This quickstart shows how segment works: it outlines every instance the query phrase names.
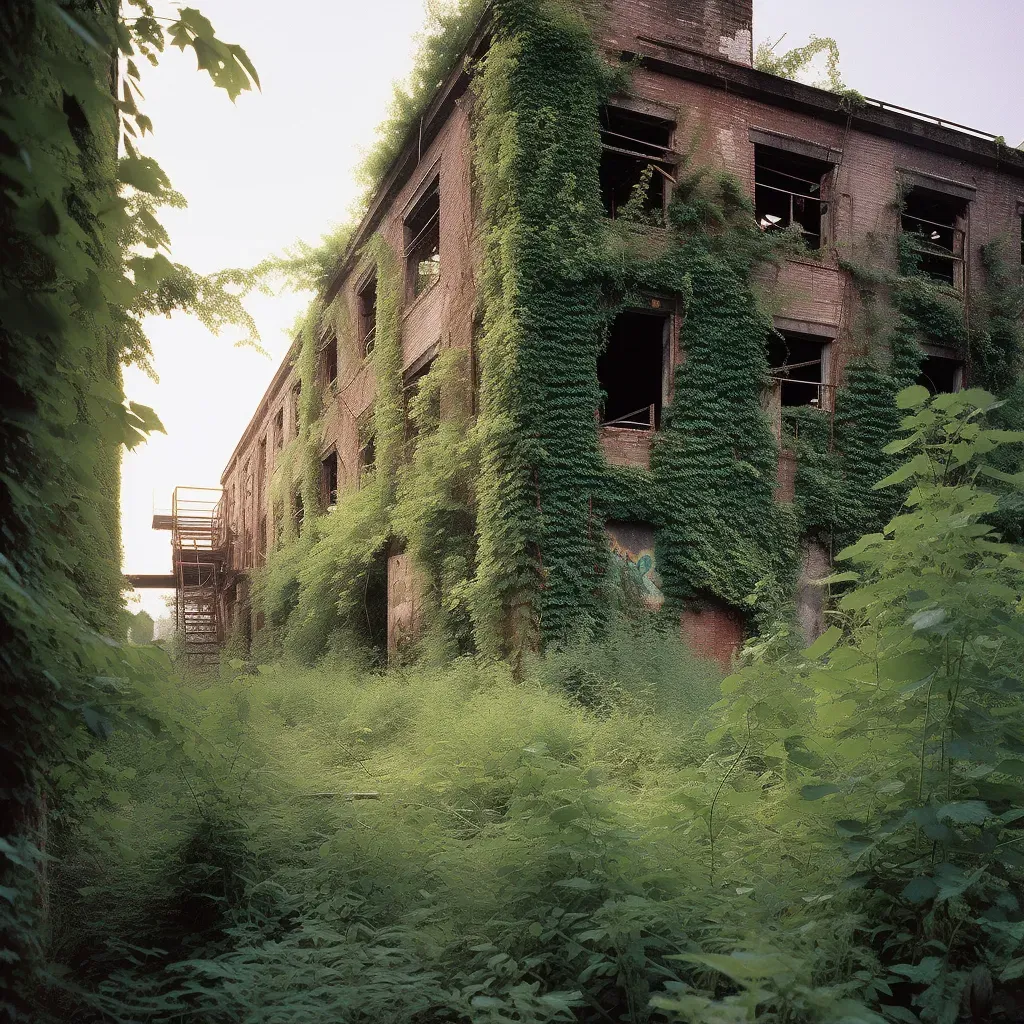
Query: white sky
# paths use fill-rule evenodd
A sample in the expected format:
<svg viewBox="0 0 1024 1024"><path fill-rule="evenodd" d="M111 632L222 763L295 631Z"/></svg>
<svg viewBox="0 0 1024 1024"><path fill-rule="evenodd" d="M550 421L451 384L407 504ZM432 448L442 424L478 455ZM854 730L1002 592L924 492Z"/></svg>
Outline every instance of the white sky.
<svg viewBox="0 0 1024 1024"><path fill-rule="evenodd" d="M234 105L195 68L194 57L169 49L158 68L144 67L145 110L156 128L142 149L159 161L190 207L162 214L172 238L172 258L202 272L254 263L302 238L313 242L345 217L358 193L352 175L386 110L393 81L409 73L416 36L425 22L424 0L292 0L203 0L198 5L225 41L243 44L261 76L262 92L245 94ZM810 33L837 38L845 83L866 94L1005 136L1012 146L1024 140L1024 73L1018 51L1024 35L1024 0L754 0L754 43L787 33L780 50L805 43ZM307 299L287 293L277 298L255 297L248 302L269 356L232 346L237 335L214 337L190 317L154 318L147 323L159 384L131 368L124 383L129 397L156 409L168 431L125 456L121 497L125 572L170 572L169 534L150 530L152 508L167 508L174 485L214 486L289 344L288 330ZM162 594L144 590L141 604L157 618L165 612Z"/></svg>

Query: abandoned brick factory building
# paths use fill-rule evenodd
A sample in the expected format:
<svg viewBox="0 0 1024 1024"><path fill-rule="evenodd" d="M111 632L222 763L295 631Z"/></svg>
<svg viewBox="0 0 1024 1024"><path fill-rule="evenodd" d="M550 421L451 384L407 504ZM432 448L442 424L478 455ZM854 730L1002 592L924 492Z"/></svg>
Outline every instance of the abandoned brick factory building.
<svg viewBox="0 0 1024 1024"><path fill-rule="evenodd" d="M358 493L380 465L378 353L386 327L398 348L406 445L414 442L407 408L421 381L444 352L460 351L468 423L497 410L531 430L528 410L537 407L534 447L503 471L501 441L483 440L480 521L494 524L504 501L523 501L531 519L514 538L477 536L476 573L497 578L494 607L508 618L526 602L539 633L592 592L604 572L585 543L601 544L634 571L644 604L671 609L692 648L725 662L750 629L759 579L729 575L728 565L690 570L687 561L740 557L717 549L730 529L747 530L734 545L756 553L800 498L802 437L822 437L822 459L838 444L837 410L852 367L865 364L864 314L879 286L858 269L875 238L890 239L891 251L873 258L899 275L898 253L913 260L912 278L968 312L992 272L984 254L999 239L1018 276L1024 212L1024 154L990 135L864 97L807 86L753 68L751 0L607 0L587 8L588 39L606 66L623 69L593 106L594 160L591 201L609 232L624 217L620 248L647 256L669 250L677 194L696 166L730 174L754 234L803 239L751 271L751 290L775 328L764 332L758 413L773 447L770 481L751 471L750 494L767 493L771 506L744 528L728 503L748 487L725 474L702 510L679 511L696 499L683 489L646 503L642 489L660 487L686 456L685 419L701 392L687 391L687 409L675 401L702 354L703 334L723 299L701 299L701 263L687 265L687 287L608 274L593 287L585 280L573 301L613 310L600 325L592 356L544 369L546 317L515 310L521 295L543 288L510 274L496 232L510 221L507 179L481 180L478 131L488 131L488 75L516 76L515 68L480 70L496 43L510 44L520 3L486 4L453 70L435 93L382 178L332 275L322 302L336 314L316 326L315 363L303 370L301 337L281 364L223 471L220 494L181 499L178 512L156 524L173 530L180 625L219 640L232 628L249 636L264 626L264 612L250 601L250 580L293 530ZM795 617L808 637L820 631L821 596L813 581L828 573L834 541L804 497L787 585ZM393 650L419 629L424 584L414 555L394 531L384 546L387 650ZM966 339L923 327L916 334L913 376L936 393L978 381ZM322 398L313 439L320 490L315 510L287 453L303 430L301 402L313 379ZM522 342L515 359L488 355L511 308ZM563 80L576 57L530 63L530 73ZM583 466L560 436L566 428L603 464ZM610 487L637 488L638 500L603 499L604 472ZM559 158L557 148L532 155L541 177ZM534 407L520 393L531 381L550 392ZM523 547L501 581L503 544ZM388 269L367 254L374 239L392 255ZM551 409L578 390L583 397L560 419ZM518 246L543 246L542 232L522 231ZM748 463L742 440L729 442L730 457ZM560 492L552 482L555 465L572 479ZM515 59L524 71L530 59L520 39ZM529 117L523 105L515 122L523 133Z"/></svg>

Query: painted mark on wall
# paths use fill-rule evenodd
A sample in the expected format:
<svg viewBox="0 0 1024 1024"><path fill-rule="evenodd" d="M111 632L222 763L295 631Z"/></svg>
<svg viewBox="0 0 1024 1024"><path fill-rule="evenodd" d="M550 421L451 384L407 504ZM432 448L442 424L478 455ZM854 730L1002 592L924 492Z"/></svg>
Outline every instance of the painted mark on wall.
<svg viewBox="0 0 1024 1024"><path fill-rule="evenodd" d="M625 564L639 589L645 606L653 611L660 610L664 602L661 581L656 568L653 526L643 523L616 521L609 521L605 526L612 553Z"/></svg>

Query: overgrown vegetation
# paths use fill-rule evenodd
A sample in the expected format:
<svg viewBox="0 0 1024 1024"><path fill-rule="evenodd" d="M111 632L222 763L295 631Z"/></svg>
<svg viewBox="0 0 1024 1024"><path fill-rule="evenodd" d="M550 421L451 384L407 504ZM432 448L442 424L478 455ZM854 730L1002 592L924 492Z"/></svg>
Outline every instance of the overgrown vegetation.
<svg viewBox="0 0 1024 1024"><path fill-rule="evenodd" d="M819 409L787 414L784 436L801 458L794 507L775 501L777 444L762 406L771 322L754 285L757 270L801 244L794 236L762 234L732 177L684 163L664 220L643 214L641 185L613 224L603 219L597 194L598 104L629 77L602 64L577 10L548 0L499 0L488 54L476 77L475 166L485 227L480 414L474 417L465 353L444 348L410 402L403 396L398 256L376 237L358 255L358 272L377 272L376 403L363 429L375 452L356 489L325 509L316 462L329 387L316 368L321 343L337 338L340 386L364 363L343 303L316 300L299 328L300 427L271 484L285 539L255 583L266 626L218 678L178 678L156 650L103 639L128 621L120 600L112 504L117 447L160 425L150 410L123 405L118 367L147 356L137 317L180 303L216 323L241 317L233 289L276 274L326 291L350 234L211 282L130 248L165 244L152 209L175 198L159 171L128 144L119 179L112 164L117 130L149 130L130 85L115 114L102 96L108 42L87 11L36 7L0 25L5 37L2 173L11 181L3 216L17 256L4 280L5 338L21 413L5 420L5 529L22 546L2 570L12 759L3 794L14 831L2 842L7 1016L42 1022L480 1022L940 1022L1019 1019L1024 998L1024 729L1024 560L1012 540L1024 506L1020 426L1021 291L992 245L986 251L986 294L965 320L960 295L925 278L904 239L867 264L848 262L865 299L867 350L838 393L834 436ZM613 316L653 293L676 304L686 323L686 349L648 470L606 467L598 447L596 362ZM367 172L376 182L461 50L479 14L473 4L444 16ZM678 611L710 599L747 612L756 631L741 668L723 682L678 639ZM424 639L388 672L377 671L386 556L401 547L416 566L427 612ZM800 538L849 544L830 580L829 630L801 652L785 619ZM635 580L612 564L602 538L608 517L654 524L667 604L663 619L638 613ZM219 42L195 10L165 30L233 95L255 77L243 52ZM988 388L931 398L912 382L926 338L959 346ZM144 5L140 18L106 26L123 50L158 51L163 32Z"/></svg>
<svg viewBox="0 0 1024 1024"><path fill-rule="evenodd" d="M1019 712L1024 685L1024 559L982 522L996 505L987 458L1024 437L986 425L995 401L979 390L928 400L923 387L899 395L907 415L891 452L904 462L880 489L911 487L901 512L886 529L841 552L832 628L802 653L767 639L749 652L750 664L721 683L671 632L614 618L607 638L526 660L517 679L508 663L470 659L373 675L330 658L319 667L231 665L220 680L160 692L160 734L118 735L95 757L112 793L88 831L60 853L53 903L55 947L79 988L51 991L48 1004L59 1020L220 1022L321 1021L700 1021L883 1022L1018 1019L1022 999L1024 739Z"/></svg>
<svg viewBox="0 0 1024 1024"><path fill-rule="evenodd" d="M0 564L4 745L0 795L0 926L3 932L1 1007L6 1016L34 1014L31 986L41 960L47 919L45 846L56 830L73 829L101 798L102 786L88 759L93 738L109 735L112 720L135 720L125 680L145 682L152 656L125 646L117 499L121 445L133 446L161 425L152 410L126 401L120 382L123 364L149 365L141 317L182 308L215 328L232 321L253 328L224 277L203 278L166 258L167 236L154 214L161 205L182 203L158 165L137 150L137 141L152 125L139 110L139 60L155 61L166 43L194 50L203 69L233 97L256 81L244 50L218 41L208 21L189 7L163 24L147 3L133 3L122 18L100 3L57 4L20 0L0 13L0 223L4 240L0 278L3 416L0 510L4 540ZM61 797L56 799L53 770L62 764Z"/></svg>

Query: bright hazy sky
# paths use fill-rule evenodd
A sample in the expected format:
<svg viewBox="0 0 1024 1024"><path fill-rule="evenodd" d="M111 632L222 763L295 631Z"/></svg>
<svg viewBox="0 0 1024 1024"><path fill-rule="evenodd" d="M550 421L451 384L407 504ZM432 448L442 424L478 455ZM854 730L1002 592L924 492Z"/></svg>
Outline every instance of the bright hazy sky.
<svg viewBox="0 0 1024 1024"><path fill-rule="evenodd" d="M409 73L417 33L425 22L424 0L291 0L203 0L199 5L225 41L243 44L258 70L263 92L244 94L234 105L195 68L194 57L169 49L158 68L144 67L144 109L154 122L155 134L147 138L143 151L156 158L189 202L187 211L166 210L162 217L172 236L172 258L202 272L254 263L302 238L313 242L345 217L358 193L352 175L386 110L393 82ZM754 43L787 33L780 50L805 43L811 33L837 39L845 82L865 94L1005 136L1011 145L1024 141L1024 70L1018 53L1024 34L1024 0L754 0ZM169 534L150 530L152 508L168 508L174 485L216 486L227 460L289 344L288 330L307 298L288 294L275 298L257 297L248 302L269 356L232 345L237 335L211 336L196 320L180 315L148 321L159 384L130 369L125 380L128 397L155 408L168 430L124 458L122 497L124 563L126 572L170 572ZM164 610L162 594L142 591L143 605L157 618Z"/></svg>

